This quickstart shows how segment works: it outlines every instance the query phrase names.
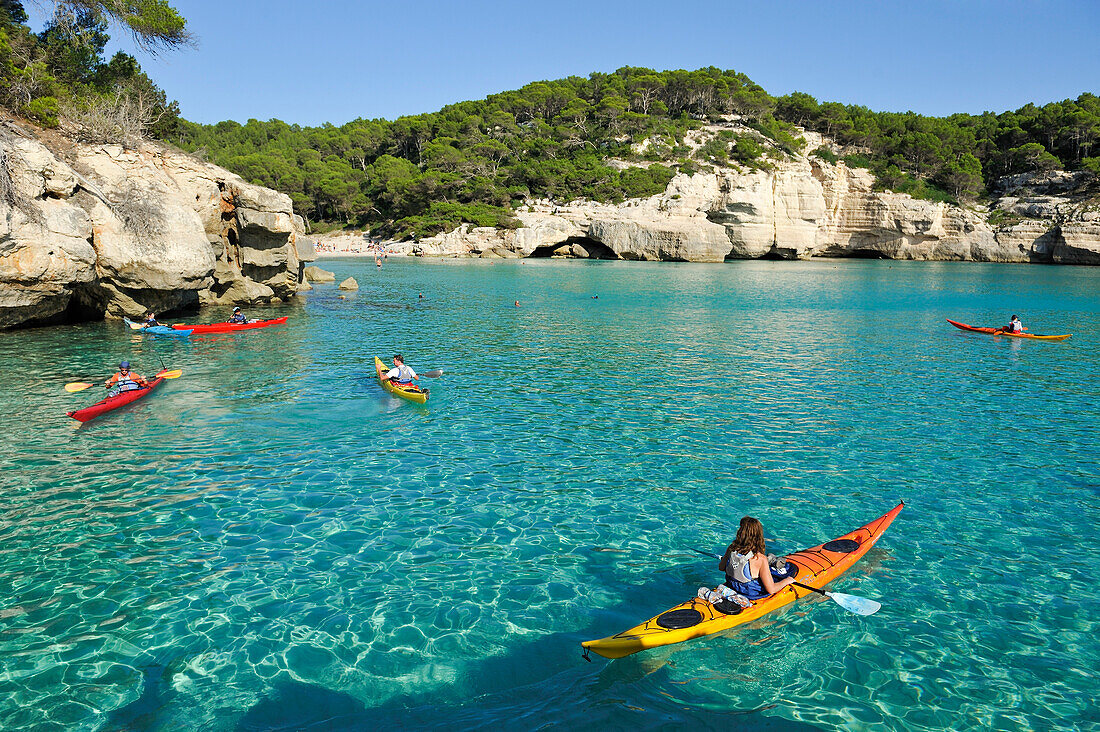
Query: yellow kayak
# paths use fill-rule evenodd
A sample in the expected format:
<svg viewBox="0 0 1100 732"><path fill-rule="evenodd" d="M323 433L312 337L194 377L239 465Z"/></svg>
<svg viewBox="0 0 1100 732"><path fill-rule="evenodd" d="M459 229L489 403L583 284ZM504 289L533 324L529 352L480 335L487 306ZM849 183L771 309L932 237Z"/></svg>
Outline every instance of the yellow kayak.
<svg viewBox="0 0 1100 732"><path fill-rule="evenodd" d="M610 659L620 658L647 649L676 643L726 630L757 619L811 593L809 590L788 586L776 594L757 600L749 607L731 614L725 614L705 599L693 598L621 633L597 640L582 642L586 654L591 651ZM786 556L788 565L796 567L798 582L818 589L845 572L875 544L903 508L903 502L885 514L864 526L829 542Z"/></svg>
<svg viewBox="0 0 1100 732"><path fill-rule="evenodd" d="M375 361L377 376L384 390L394 394L399 397L418 403L422 404L426 403L429 391L418 386L414 385L398 385L382 378L387 369L386 365L380 358L376 357Z"/></svg>

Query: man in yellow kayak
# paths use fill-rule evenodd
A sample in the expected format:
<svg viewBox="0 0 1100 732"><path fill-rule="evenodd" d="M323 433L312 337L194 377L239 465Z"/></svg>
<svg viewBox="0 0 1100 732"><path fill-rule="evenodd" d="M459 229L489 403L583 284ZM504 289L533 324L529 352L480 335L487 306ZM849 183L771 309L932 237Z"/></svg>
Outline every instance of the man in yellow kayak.
<svg viewBox="0 0 1100 732"><path fill-rule="evenodd" d="M122 361L119 365L119 371L116 373L105 382L104 386L109 389L109 396L113 396L126 391L133 391L148 386L148 382L140 375L131 371L129 361Z"/></svg>
<svg viewBox="0 0 1100 732"><path fill-rule="evenodd" d="M411 385L414 380L418 380L418 376L409 366L405 365L402 354L396 354L393 358L394 368L390 370L382 376L382 380L387 380L394 384L405 386Z"/></svg>

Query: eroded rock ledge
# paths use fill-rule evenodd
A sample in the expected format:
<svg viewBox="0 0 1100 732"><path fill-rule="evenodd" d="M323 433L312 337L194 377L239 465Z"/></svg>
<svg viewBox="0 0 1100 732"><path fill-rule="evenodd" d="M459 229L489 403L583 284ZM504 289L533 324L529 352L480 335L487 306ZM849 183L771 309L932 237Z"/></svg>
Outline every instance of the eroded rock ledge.
<svg viewBox="0 0 1100 732"><path fill-rule="evenodd" d="M290 197L249 183L228 171L153 143L134 150L112 145L79 145L52 137L49 145L8 121L0 121L0 193L6 192L0 201L0 328L99 317L139 316L147 310L162 312L208 304L253 304L282 301L298 292L303 262L314 260L312 241L302 236L302 221L293 214Z"/></svg>
<svg viewBox="0 0 1100 732"><path fill-rule="evenodd" d="M966 207L916 199L904 194L874 191L871 172L805 154L777 164L774 170L745 172L729 169L674 178L662 194L613 206L582 201L558 206L542 201L521 208L517 215L523 226L515 231L464 227L447 234L399 245L407 253L428 256L550 256L707 262L760 258L861 257L899 259L1100 264L1100 197L1087 175L1060 172L1003 179L1001 195L988 207ZM808 151L830 143L819 136L806 132ZM1000 226L990 224L990 211L999 211Z"/></svg>

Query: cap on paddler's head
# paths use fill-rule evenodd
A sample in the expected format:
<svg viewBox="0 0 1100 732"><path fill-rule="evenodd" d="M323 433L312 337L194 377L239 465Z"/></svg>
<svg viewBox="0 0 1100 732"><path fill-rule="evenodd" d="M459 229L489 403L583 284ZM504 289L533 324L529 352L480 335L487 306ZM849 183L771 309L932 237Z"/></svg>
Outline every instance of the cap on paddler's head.
<svg viewBox="0 0 1100 732"><path fill-rule="evenodd" d="M239 306L235 306L237 307L234 307L233 312L237 312L241 311L241 308Z"/></svg>
<svg viewBox="0 0 1100 732"><path fill-rule="evenodd" d="M120 370L129 370L130 366L129 362L124 360L120 362L119 366Z"/></svg>

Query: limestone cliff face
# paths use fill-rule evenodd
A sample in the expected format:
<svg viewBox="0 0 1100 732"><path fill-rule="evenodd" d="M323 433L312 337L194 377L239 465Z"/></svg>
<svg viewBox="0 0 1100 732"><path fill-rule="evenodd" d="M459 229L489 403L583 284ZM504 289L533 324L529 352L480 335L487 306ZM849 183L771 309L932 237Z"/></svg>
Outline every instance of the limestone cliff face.
<svg viewBox="0 0 1100 732"><path fill-rule="evenodd" d="M22 129L8 123L0 136L0 185L10 175L6 196L0 202L0 328L72 317L138 316L148 310L161 312L203 304L272 302L293 296L298 287L302 261L313 260L312 247L301 236L301 220L294 216L289 197L254 185L221 168L155 144L132 150L112 145L84 146L53 138L49 146Z"/></svg>
<svg viewBox="0 0 1100 732"><path fill-rule="evenodd" d="M409 253L442 256L464 256L510 252L523 256L561 256L714 262L727 259L837 257L872 257L897 259L1100 264L1100 199L1088 195L1085 174L1058 173L1045 176L1023 176L1003 181L1004 191L990 208L1002 211L1001 226L990 224L990 210L914 199L908 195L874 190L872 173L805 154L777 162L772 170L743 171L727 168L674 178L662 194L613 206L581 201L559 206L537 201L517 211L523 227L513 232L464 228L408 246ZM807 151L829 143L816 134L805 133Z"/></svg>

